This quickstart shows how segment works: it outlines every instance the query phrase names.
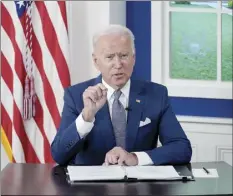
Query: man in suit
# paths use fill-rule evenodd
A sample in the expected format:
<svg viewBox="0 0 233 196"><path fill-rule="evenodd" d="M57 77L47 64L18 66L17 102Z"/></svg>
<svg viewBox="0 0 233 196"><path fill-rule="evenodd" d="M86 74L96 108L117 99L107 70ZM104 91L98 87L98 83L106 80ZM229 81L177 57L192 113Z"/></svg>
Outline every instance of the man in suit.
<svg viewBox="0 0 233 196"><path fill-rule="evenodd" d="M98 165L122 164L131 166L136 165L143 165L180 164L190 162L192 152L190 142L182 129L173 112L170 104L166 87L162 85L146 81L135 80L131 78L135 61L135 57L134 36L128 28L118 25L111 25L97 33L93 38L93 60L96 67L102 74L98 77L70 87L65 89L64 98L64 106L60 126L51 146L52 156L57 163L62 165L71 164ZM157 141L159 137L162 146L157 147Z"/></svg>

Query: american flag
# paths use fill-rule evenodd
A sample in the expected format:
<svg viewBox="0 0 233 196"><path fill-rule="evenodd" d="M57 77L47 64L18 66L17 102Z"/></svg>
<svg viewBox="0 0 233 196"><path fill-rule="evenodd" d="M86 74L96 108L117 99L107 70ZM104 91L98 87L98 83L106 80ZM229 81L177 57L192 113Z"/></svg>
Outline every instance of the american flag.
<svg viewBox="0 0 233 196"><path fill-rule="evenodd" d="M64 88L70 85L70 75L68 67L68 32L66 10L66 5L65 1L1 1L1 8L1 75L1 140L10 162L31 163L48 163L53 162L50 151L50 146L55 134L60 121L63 104L63 96ZM31 98L29 93L35 92L33 106L24 101ZM34 116L29 114L32 109L34 105L35 112Z"/></svg>

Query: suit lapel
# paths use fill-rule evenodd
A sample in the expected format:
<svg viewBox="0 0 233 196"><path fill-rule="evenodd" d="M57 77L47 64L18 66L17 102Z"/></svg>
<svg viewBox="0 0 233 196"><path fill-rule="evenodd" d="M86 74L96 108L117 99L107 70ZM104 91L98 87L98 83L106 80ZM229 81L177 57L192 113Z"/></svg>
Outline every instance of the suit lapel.
<svg viewBox="0 0 233 196"><path fill-rule="evenodd" d="M101 137L103 137L105 141L106 146L108 150L112 149L116 144L113 128L110 116L109 109L107 101L104 106L97 112L96 116L96 120L97 124L96 124L98 128L102 134ZM101 74L100 76L96 78L95 84L102 83L102 79Z"/></svg>
<svg viewBox="0 0 233 196"><path fill-rule="evenodd" d="M143 108L145 101L145 97L143 94L143 83L132 80L131 81L130 91L129 98L129 107L131 111L128 111L127 123L126 130L126 150L130 152L134 148L134 144L136 139L140 121L141 119ZM111 149L116 146L116 143L112 124L109 111L108 103L106 101L106 104L97 112L96 116L96 120L97 124L96 124L100 130L102 134L101 136L106 139L105 140L106 146L108 150ZM102 79L101 74L100 76L96 78L95 83L96 84L101 83Z"/></svg>
<svg viewBox="0 0 233 196"><path fill-rule="evenodd" d="M143 96L143 88L142 83L140 83L136 81L131 80L131 84L129 98L129 105L130 111L128 111L128 117L126 131L126 150L130 152L132 149L133 151L135 141L137 136L138 129L142 114L143 108L143 106L145 102L145 96Z"/></svg>
<svg viewBox="0 0 233 196"><path fill-rule="evenodd" d="M98 122L97 126L100 131L102 135L101 136L104 140L106 144L106 146L108 150L112 149L116 145L114 133L112 124L109 111L108 103L106 103L98 112L96 116L96 122Z"/></svg>

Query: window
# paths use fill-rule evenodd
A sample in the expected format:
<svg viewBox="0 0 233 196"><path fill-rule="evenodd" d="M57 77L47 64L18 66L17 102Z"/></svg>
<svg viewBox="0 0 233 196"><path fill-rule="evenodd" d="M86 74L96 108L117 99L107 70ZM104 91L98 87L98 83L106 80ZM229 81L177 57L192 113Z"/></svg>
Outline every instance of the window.
<svg viewBox="0 0 233 196"><path fill-rule="evenodd" d="M232 8L230 8L227 1L208 1L204 2L196 1L187 1L157 2L153 1L151 6L152 16L152 77L152 81L158 82L164 84L168 87L170 96L192 97L211 98L215 98L232 99L232 80L233 76L232 67ZM162 25L162 29L157 28Z"/></svg>

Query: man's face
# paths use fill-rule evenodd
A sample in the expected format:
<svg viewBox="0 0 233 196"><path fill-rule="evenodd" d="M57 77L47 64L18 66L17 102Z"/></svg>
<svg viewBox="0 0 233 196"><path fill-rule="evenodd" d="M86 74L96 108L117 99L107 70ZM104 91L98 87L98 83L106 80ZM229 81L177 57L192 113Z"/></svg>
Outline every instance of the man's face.
<svg viewBox="0 0 233 196"><path fill-rule="evenodd" d="M135 56L133 53L130 38L127 36L112 34L114 35L105 35L101 37L100 38L96 44L96 46L94 50L93 59L97 68L102 74L103 79L111 86L115 89L123 87L131 76L135 62Z"/></svg>

